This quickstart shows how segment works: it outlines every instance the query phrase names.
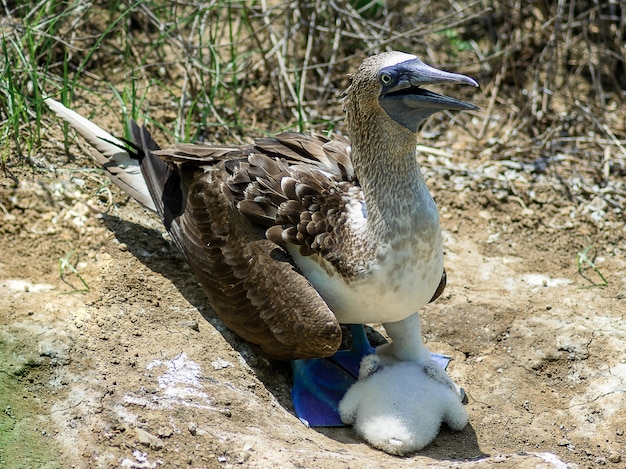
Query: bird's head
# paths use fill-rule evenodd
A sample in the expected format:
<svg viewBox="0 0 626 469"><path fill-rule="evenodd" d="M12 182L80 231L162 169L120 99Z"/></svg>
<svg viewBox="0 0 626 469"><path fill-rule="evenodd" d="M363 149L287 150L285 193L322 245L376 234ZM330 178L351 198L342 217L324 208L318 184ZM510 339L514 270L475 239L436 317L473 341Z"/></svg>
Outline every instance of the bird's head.
<svg viewBox="0 0 626 469"><path fill-rule="evenodd" d="M345 94L346 108L349 114L351 105L360 107L351 111L358 113L381 108L392 119L412 132L416 132L423 121L434 113L444 110L477 110L478 106L453 98L435 93L423 88L423 85L452 83L469 84L477 87L478 83L470 77L445 71L429 66L413 55L395 51L371 56L364 60L352 78L352 82Z"/></svg>

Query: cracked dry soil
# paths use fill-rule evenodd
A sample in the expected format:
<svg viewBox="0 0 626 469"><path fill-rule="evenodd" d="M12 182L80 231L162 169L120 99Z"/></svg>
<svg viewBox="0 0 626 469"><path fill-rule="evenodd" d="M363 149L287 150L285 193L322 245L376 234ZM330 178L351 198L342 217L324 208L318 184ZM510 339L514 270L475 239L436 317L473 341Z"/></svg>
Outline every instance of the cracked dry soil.
<svg viewBox="0 0 626 469"><path fill-rule="evenodd" d="M87 172L59 172L55 177L20 173L18 186L3 178L1 191L0 320L0 468L126 467L131 468L182 467L462 467L624 467L626 459L626 293L623 220L599 225L580 211L520 204L515 197L496 201L489 190L453 191L429 169L427 180L441 209L449 282L443 297L422 311L423 330L430 349L451 355L450 376L467 391L470 423L461 433L442 429L435 442L414 456L399 459L369 448L346 429L307 429L293 414L289 400L290 367L259 356L214 318L199 287L156 218L112 188L101 191L102 180ZM609 283L605 288L595 287L577 271L576 253L595 245L595 264ZM597 281L595 271L586 269L585 276Z"/></svg>

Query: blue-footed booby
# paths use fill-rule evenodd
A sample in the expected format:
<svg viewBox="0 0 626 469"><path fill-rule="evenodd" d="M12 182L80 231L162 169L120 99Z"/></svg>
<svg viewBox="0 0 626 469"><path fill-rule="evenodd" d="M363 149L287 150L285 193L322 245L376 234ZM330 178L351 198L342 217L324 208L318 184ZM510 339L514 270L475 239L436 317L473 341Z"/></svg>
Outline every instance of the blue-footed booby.
<svg viewBox="0 0 626 469"><path fill-rule="evenodd" d="M179 144L161 150L146 128L130 122L131 141L122 141L53 99L45 100L49 107L83 136L97 150L95 155L113 182L146 207L157 212L207 294L210 304L227 327L272 358L294 360L294 405L297 415L313 425L355 424L355 429L373 445L398 455L419 449L435 437L442 419L460 430L468 420L459 396L446 397L445 390L456 389L441 366L433 369L431 355L422 341L418 310L441 294L446 282L438 211L421 174L416 152L417 131L423 121L440 110L477 110L477 106L424 89L429 84L478 84L468 76L439 70L404 52L387 52L364 59L343 96L349 139L287 132L240 146L213 144ZM362 332L364 323L382 323L391 341L374 352ZM412 415L381 433L368 424L394 415ZM353 351L338 351L343 337L340 324L353 324ZM348 388L355 388L337 408ZM433 417L420 419L420 413Z"/></svg>

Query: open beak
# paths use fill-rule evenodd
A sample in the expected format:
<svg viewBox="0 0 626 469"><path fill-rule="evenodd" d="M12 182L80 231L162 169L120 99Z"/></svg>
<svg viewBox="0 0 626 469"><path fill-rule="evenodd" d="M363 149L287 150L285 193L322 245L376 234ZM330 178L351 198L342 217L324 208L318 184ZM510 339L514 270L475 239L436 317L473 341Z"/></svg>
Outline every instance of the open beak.
<svg viewBox="0 0 626 469"><path fill-rule="evenodd" d="M465 75L443 71L428 65L418 59L413 59L388 67L390 75L396 78L387 86L383 86L379 101L381 105L388 115L399 123L415 132L426 118L438 111L445 110L478 110L478 106L451 97L438 94L423 88L424 85L453 83L458 84L466 84L478 87L478 83L473 79Z"/></svg>

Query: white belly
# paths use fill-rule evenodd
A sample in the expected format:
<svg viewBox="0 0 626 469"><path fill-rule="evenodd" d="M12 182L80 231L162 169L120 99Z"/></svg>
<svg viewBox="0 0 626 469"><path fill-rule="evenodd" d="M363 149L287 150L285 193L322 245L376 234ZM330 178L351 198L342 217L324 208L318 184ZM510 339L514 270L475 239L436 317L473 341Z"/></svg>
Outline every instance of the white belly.
<svg viewBox="0 0 626 469"><path fill-rule="evenodd" d="M430 301L440 282L443 271L443 254L440 235L436 241L421 246L419 242L408 252L389 252L384 261L372 267L369 273L357 279L346 280L336 273L331 275L312 257L304 257L299 254L297 247L287 247L290 253L303 273L324 299L341 323L380 323L401 321L416 312Z"/></svg>

